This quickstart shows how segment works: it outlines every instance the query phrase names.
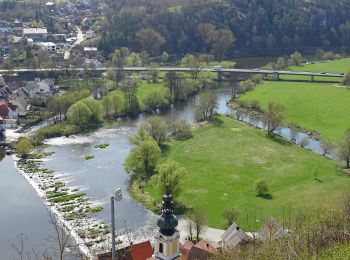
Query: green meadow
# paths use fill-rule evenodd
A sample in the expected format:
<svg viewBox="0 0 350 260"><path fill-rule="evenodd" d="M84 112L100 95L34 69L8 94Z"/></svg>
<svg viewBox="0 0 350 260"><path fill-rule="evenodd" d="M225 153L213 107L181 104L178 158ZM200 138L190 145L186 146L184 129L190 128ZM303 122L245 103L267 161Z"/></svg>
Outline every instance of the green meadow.
<svg viewBox="0 0 350 260"><path fill-rule="evenodd" d="M193 131L193 137L187 140L170 140L165 150L163 160L171 159L176 161L186 168L187 172L181 179L181 192L176 199L178 203L182 203L188 209L202 208L206 212L209 227L224 228L225 224L223 216L224 209L232 207L236 208L240 213L238 223L247 230L252 230L261 226L261 222L272 216L282 219L289 214L294 214L298 211L306 211L323 204L330 204L340 197L350 184L350 178L342 174L336 174L335 162L301 148L282 139L268 137L264 131L252 128L243 123L221 115L212 123ZM146 195L143 195L148 203L152 201L160 201L161 196L157 187L157 175L154 175L146 186ZM264 178L268 183L270 188L269 195L262 197L256 196L255 183Z"/></svg>

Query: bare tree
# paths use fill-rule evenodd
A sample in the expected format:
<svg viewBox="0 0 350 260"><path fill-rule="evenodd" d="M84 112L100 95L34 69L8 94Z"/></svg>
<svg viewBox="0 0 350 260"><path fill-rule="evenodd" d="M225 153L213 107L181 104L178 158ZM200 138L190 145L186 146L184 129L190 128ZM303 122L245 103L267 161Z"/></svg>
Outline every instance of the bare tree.
<svg viewBox="0 0 350 260"><path fill-rule="evenodd" d="M51 248L58 252L58 258L61 260L65 259L64 258L64 253L67 248L73 249L72 251L77 254L81 254L79 252L78 245L74 244L72 240L72 233L74 229L74 227L78 226L79 222L78 220L75 221L70 229L64 226L59 219L54 213L50 212L49 213L49 221L53 226L55 233L53 236L49 236L48 241L55 244L55 246Z"/></svg>
<svg viewBox="0 0 350 260"><path fill-rule="evenodd" d="M297 124L292 123L294 124L291 124L290 129L290 135L291 141L296 142L297 139L299 134L298 129L296 125Z"/></svg>
<svg viewBox="0 0 350 260"><path fill-rule="evenodd" d="M322 152L324 156L329 153L333 148L334 150L334 144L330 141L324 138L320 140L320 146L322 150Z"/></svg>
<svg viewBox="0 0 350 260"><path fill-rule="evenodd" d="M344 134L338 144L338 150L337 148L339 160L340 159L343 160L346 162L346 167L349 168L350 168L350 129L348 129Z"/></svg>
<svg viewBox="0 0 350 260"><path fill-rule="evenodd" d="M200 236L203 232L205 228L206 219L205 214L202 209L197 209L193 211L192 216L192 220L194 225L194 229L196 237L196 240L199 241Z"/></svg>
<svg viewBox="0 0 350 260"><path fill-rule="evenodd" d="M16 251L18 255L20 260L23 260L24 258L24 241L27 240L27 236L26 238L23 233L21 233L15 237L18 239L19 245L13 244L12 243L12 248Z"/></svg>
<svg viewBox="0 0 350 260"><path fill-rule="evenodd" d="M194 224L192 220L188 218L186 220L186 229L188 233L189 239L191 241L193 240L194 228Z"/></svg>
<svg viewBox="0 0 350 260"><path fill-rule="evenodd" d="M304 148L310 144L308 143L310 143L308 138L306 137L302 138L302 139L299 144L300 144L301 147Z"/></svg>

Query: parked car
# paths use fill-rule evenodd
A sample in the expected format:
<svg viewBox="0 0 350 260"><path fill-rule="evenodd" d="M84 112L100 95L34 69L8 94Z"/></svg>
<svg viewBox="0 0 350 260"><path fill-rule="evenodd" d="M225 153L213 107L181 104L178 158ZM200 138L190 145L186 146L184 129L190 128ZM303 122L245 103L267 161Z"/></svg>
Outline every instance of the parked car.
<svg viewBox="0 0 350 260"><path fill-rule="evenodd" d="M213 67L213 71L221 71L222 70L222 66L218 65L217 65Z"/></svg>

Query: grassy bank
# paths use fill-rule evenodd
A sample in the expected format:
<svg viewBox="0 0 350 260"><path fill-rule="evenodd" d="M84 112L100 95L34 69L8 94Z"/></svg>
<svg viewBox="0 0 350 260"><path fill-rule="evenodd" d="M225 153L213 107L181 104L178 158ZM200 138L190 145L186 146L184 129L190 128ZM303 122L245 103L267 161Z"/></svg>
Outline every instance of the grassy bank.
<svg viewBox="0 0 350 260"><path fill-rule="evenodd" d="M187 174L181 178L182 191L176 200L190 208L201 208L205 210L210 227L225 228L223 213L226 208L234 207L240 211L239 223L244 228L250 230L260 226L262 221L271 215L280 218L287 217L289 213L294 214L299 210L307 210L322 204L330 204L340 197L350 184L350 178L342 174L337 175L335 171L335 162L326 159L279 138L273 139L267 137L264 131L251 128L243 123L221 115L216 122L194 131L192 138L184 141L171 140L168 144L163 159L171 159L178 162L187 169ZM143 195L149 201L150 197L159 202L160 195L156 186L156 175L151 178L145 189L150 196ZM270 194L264 197L256 196L255 183L262 179L266 179L270 187Z"/></svg>
<svg viewBox="0 0 350 260"><path fill-rule="evenodd" d="M254 100L258 100L264 109L270 101L274 101L285 106L284 114L287 122L293 122L304 128L316 131L322 135L334 141L340 138L346 129L350 127L350 113L346 113L350 110L350 91L346 89L333 86L333 85L314 83L280 82L265 82L253 90L248 92L240 97L240 101L251 102Z"/></svg>

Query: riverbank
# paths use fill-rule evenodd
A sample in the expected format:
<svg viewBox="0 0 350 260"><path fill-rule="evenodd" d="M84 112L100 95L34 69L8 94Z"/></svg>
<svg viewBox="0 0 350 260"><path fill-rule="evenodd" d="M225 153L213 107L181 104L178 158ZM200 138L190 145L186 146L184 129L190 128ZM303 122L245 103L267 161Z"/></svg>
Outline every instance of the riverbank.
<svg viewBox="0 0 350 260"><path fill-rule="evenodd" d="M49 210L57 219L58 225L63 226L67 234L73 238L75 242L74 245L78 247L80 252L86 257L91 258L96 254L108 250L110 242L110 235L109 226L93 218L92 214L101 210L100 205L90 202L88 197L78 189L74 188L68 188L61 179L55 176L52 171L41 167L41 160L49 154L43 155L42 153L41 156L35 156L24 161L13 154L13 161L16 168L20 173L28 182L42 200Z"/></svg>
<svg viewBox="0 0 350 260"><path fill-rule="evenodd" d="M261 222L271 216L282 219L284 214L294 214L299 211L304 211L322 204L332 204L335 199L340 197L350 183L350 179L341 171L335 173L336 163L321 156L306 150L280 137L270 138L265 131L252 128L243 123L220 115L217 120L208 125L193 131L193 137L185 141L171 140L167 143L167 148L163 155L163 160L171 159L180 163L188 172L181 180L182 191L176 200L178 204L186 205L185 211L198 208L206 209L209 227L223 228L225 224L223 213L226 208L235 207L239 212L239 224L248 231L261 226ZM143 196L154 205L158 203L160 196L156 186L157 178L155 174L145 186ZM262 179L266 180L270 189L266 196L256 196L255 183ZM261 220L257 223L257 218Z"/></svg>

